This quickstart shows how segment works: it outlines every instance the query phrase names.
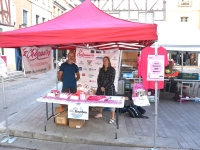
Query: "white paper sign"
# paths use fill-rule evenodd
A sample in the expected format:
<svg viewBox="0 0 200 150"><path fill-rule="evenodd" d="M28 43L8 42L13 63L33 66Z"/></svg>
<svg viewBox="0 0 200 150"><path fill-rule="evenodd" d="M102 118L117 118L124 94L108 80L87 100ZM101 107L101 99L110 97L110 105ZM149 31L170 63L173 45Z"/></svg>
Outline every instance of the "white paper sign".
<svg viewBox="0 0 200 150"><path fill-rule="evenodd" d="M86 105L84 105L79 103L75 103L73 104L69 104L68 107L68 118L78 119L87 120L88 120L89 116L88 118L89 114L89 107Z"/></svg>
<svg viewBox="0 0 200 150"><path fill-rule="evenodd" d="M164 68L165 70L164 65L164 55L156 55L158 56L152 55L148 55L148 64L147 77L147 81L153 81L157 80L160 81L164 81L164 73L165 72Z"/></svg>
<svg viewBox="0 0 200 150"><path fill-rule="evenodd" d="M0 57L0 76L7 77L7 69L5 61Z"/></svg>

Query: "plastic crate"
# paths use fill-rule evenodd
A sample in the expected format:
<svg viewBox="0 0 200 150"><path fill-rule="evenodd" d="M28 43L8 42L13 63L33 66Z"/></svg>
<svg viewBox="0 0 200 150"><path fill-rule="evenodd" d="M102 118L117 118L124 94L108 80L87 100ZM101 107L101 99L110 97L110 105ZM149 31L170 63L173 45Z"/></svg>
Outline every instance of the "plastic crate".
<svg viewBox="0 0 200 150"><path fill-rule="evenodd" d="M198 80L199 76L199 74L197 73L179 73L178 75L178 79L182 79L193 80Z"/></svg>

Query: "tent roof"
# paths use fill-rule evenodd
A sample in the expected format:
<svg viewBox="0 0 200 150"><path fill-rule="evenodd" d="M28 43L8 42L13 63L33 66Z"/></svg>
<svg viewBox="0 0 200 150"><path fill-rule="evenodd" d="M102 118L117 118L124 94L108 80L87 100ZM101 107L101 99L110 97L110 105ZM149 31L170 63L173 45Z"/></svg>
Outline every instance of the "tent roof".
<svg viewBox="0 0 200 150"><path fill-rule="evenodd" d="M152 24L136 23L115 18L105 13L100 10L88 0L87 0L72 10L56 18L41 24L25 28L12 31L4 32L0 33L0 47L9 47L32 46L38 46L47 45L58 46L65 49L74 47L78 45L83 46L99 48L104 46L105 49L110 48L118 47L121 49L138 49L138 47L142 47L151 45L157 38L157 24Z"/></svg>

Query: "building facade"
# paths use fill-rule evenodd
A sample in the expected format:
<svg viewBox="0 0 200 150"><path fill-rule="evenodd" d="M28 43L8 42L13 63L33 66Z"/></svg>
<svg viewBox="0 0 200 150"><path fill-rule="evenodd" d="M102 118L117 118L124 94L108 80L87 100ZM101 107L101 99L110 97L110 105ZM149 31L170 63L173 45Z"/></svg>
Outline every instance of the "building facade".
<svg viewBox="0 0 200 150"><path fill-rule="evenodd" d="M32 18L31 21L31 25L34 25L42 23L52 19L52 4L51 0L29 0L29 1L31 4L31 14Z"/></svg>
<svg viewBox="0 0 200 150"><path fill-rule="evenodd" d="M189 28L196 29L200 30L200 0L167 0L166 3L166 11L167 9L166 17L166 21L169 22L176 23L180 23L180 22L187 25Z"/></svg>
<svg viewBox="0 0 200 150"><path fill-rule="evenodd" d="M9 31L14 30L16 23L15 17L12 16L15 16L15 7L13 1L14 0L1 0L0 3L0 32ZM3 55L7 56L7 63L8 69L11 69L15 67L15 59L14 55L15 49L11 48L0 48L0 54Z"/></svg>
<svg viewBox="0 0 200 150"><path fill-rule="evenodd" d="M67 0L0 0L0 32L8 31L12 30L17 29L28 27L42 23L50 20L62 14L67 11L68 11L75 7L76 6L70 3L69 4ZM0 53L7 56L7 60L8 70L14 71L15 70L23 70L22 60L21 59L21 53L20 48L0 48ZM61 54L60 55L62 56L62 52L60 52ZM56 7L56 9L53 8Z"/></svg>
<svg viewBox="0 0 200 150"><path fill-rule="evenodd" d="M31 10L32 6L31 7L31 2L26 0L13 0L14 14L12 16L16 23L15 24L15 29L17 29L30 26L32 25L32 14Z"/></svg>
<svg viewBox="0 0 200 150"><path fill-rule="evenodd" d="M91 0L98 8L109 14L113 16L121 19L130 20L135 22L152 23L153 23L154 19L156 21L161 21L165 20L166 16L165 1L163 0L156 0L152 1L148 0L124 0L118 1L110 0L104 1L106 0Z"/></svg>
<svg viewBox="0 0 200 150"><path fill-rule="evenodd" d="M172 46L176 48L174 48L174 52L170 54L170 58L174 60L176 65L182 65L182 59L183 59L183 65L188 66L196 66L200 67L200 58L198 52L199 50L200 52L200 43L198 39L199 39L200 35L200 0L176 0L170 1L172 0L167 0L166 3L166 21L168 24L172 24L173 26L172 28L176 27L177 28L175 32L173 32L179 34L174 36L178 38L175 38L177 44L172 44ZM182 54L178 51L183 51L183 58L182 58ZM181 44L178 43L183 43Z"/></svg>

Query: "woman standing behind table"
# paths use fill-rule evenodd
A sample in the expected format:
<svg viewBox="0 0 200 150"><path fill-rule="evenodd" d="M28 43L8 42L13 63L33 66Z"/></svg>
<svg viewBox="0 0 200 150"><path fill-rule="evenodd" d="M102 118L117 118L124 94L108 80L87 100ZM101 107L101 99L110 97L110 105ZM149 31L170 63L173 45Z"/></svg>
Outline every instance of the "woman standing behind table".
<svg viewBox="0 0 200 150"><path fill-rule="evenodd" d="M115 74L116 74L115 70L111 65L110 58L106 56L103 59L103 67L101 68L100 69L97 81L98 86L97 90L96 95L102 95L111 96L115 96L116 94L114 83L115 78ZM115 108L110 108L111 114L111 118L109 122L110 124L114 122L115 120ZM95 116L95 118L99 118L103 116L102 115L103 108L101 108L99 109L100 113Z"/></svg>

